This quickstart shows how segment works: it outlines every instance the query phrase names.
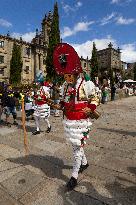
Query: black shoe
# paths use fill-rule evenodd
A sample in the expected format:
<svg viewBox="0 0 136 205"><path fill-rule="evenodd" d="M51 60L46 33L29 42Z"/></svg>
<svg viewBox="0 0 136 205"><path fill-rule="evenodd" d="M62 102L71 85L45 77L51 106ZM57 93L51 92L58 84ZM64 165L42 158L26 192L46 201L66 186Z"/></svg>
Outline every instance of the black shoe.
<svg viewBox="0 0 136 205"><path fill-rule="evenodd" d="M77 185L77 179L76 179L73 177L72 176L66 186L68 190L69 191L74 189Z"/></svg>
<svg viewBox="0 0 136 205"><path fill-rule="evenodd" d="M37 131L37 130L31 133L34 135L40 134L40 131Z"/></svg>
<svg viewBox="0 0 136 205"><path fill-rule="evenodd" d="M15 120L13 124L14 125L18 125L18 124Z"/></svg>
<svg viewBox="0 0 136 205"><path fill-rule="evenodd" d="M34 120L34 117L31 117L31 120Z"/></svg>
<svg viewBox="0 0 136 205"><path fill-rule="evenodd" d="M11 124L8 122L6 122L6 126L11 127Z"/></svg>
<svg viewBox="0 0 136 205"><path fill-rule="evenodd" d="M49 133L51 130L51 126L47 128L46 132Z"/></svg>
<svg viewBox="0 0 136 205"><path fill-rule="evenodd" d="M5 121L2 120L0 120L0 124L1 124Z"/></svg>
<svg viewBox="0 0 136 205"><path fill-rule="evenodd" d="M86 168L90 165L87 163L88 164L84 165L81 164L80 168L78 173L82 173L85 169L88 169Z"/></svg>

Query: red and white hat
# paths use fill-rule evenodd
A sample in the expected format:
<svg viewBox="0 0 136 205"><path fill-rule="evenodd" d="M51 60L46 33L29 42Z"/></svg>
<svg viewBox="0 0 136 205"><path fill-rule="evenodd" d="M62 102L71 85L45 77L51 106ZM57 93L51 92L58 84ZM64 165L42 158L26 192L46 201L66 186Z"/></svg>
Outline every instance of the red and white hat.
<svg viewBox="0 0 136 205"><path fill-rule="evenodd" d="M82 69L80 59L77 53L74 49L73 47L66 43L59 43L55 48L53 54L53 61L54 67L58 75L71 74L77 74L82 72Z"/></svg>

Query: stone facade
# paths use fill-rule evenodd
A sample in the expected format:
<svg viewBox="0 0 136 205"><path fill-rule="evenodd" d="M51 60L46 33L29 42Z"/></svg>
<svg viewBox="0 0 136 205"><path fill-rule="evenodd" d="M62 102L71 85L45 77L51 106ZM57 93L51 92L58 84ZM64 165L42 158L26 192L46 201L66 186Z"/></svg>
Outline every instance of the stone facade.
<svg viewBox="0 0 136 205"><path fill-rule="evenodd" d="M87 73L90 77L91 67L91 60L88 59L88 56L86 59L81 56L80 61L81 61L81 65L84 72Z"/></svg>
<svg viewBox="0 0 136 205"><path fill-rule="evenodd" d="M99 68L98 73L99 78L107 77L108 79L109 75L110 69L112 69L114 75L122 75L123 71L125 74L125 70L127 66L127 63L122 61L121 60L121 53L119 47L118 49L114 49L112 44L110 43L108 46L108 48L101 50L97 51L98 60L98 64ZM81 57L80 59L83 70L89 74L90 74L91 70L91 59L85 59Z"/></svg>
<svg viewBox="0 0 136 205"><path fill-rule="evenodd" d="M111 69L113 72L115 76L116 74L117 73L121 73L122 69L122 66L124 66L123 62L121 60L121 53L119 47L118 49L114 49L112 44L110 43L108 46L108 48L101 50L97 51L98 58L99 70L99 76L107 75L108 76ZM124 70L124 67L123 68Z"/></svg>
<svg viewBox="0 0 136 205"><path fill-rule="evenodd" d="M128 63L127 65L126 76L128 79L133 79L134 81L134 67L136 63L136 62L132 63Z"/></svg>
<svg viewBox="0 0 136 205"><path fill-rule="evenodd" d="M21 80L23 84L29 84L33 82L36 74L41 69L46 76L46 67L45 63L47 52L47 46L48 48L50 30L52 19L52 15L50 11L47 17L46 14L44 18L42 21L42 29L39 33L37 29L36 31L36 35L34 39L32 39L31 43L30 43L23 41L20 37L20 40L13 38L8 35L6 36L0 35L0 82L9 82L10 72L10 62L12 55L12 51L14 42L21 46L22 54L22 58L23 64L22 69Z"/></svg>

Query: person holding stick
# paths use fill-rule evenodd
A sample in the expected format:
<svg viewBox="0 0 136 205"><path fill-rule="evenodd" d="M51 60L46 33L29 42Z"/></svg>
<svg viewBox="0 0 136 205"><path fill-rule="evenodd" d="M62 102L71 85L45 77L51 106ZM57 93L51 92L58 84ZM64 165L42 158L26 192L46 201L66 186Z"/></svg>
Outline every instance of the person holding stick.
<svg viewBox="0 0 136 205"><path fill-rule="evenodd" d="M90 80L85 80L85 78L80 76L82 72L81 64L78 55L71 45L64 43L60 43L55 47L53 55L53 59L54 67L58 75L64 76L65 81L62 86L62 90L61 92L62 98L60 104L58 105L58 109L62 109L64 114L63 122L66 138L71 142L73 149L73 156L74 160L73 165L72 175L70 179L67 184L67 190L71 190L75 188L77 184L78 174L83 172L89 165L86 156L84 152L84 146L86 143L86 141L89 137L89 133L92 124L90 118L94 113L96 120L99 116L99 114L96 110L96 106L98 105L98 101L95 92L95 87L94 83Z"/></svg>

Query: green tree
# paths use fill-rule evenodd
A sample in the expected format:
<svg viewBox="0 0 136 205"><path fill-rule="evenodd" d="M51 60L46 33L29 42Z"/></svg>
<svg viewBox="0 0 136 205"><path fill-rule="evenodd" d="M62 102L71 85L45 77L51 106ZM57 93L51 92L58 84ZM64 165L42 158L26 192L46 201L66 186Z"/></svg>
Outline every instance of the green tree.
<svg viewBox="0 0 136 205"><path fill-rule="evenodd" d="M54 9L52 22L51 27L51 32L49 38L49 43L47 52L46 65L47 75L47 79L54 80L56 77L56 73L53 66L53 52L55 47L59 42L60 44L60 36L59 23L59 19L58 8L57 1L54 5Z"/></svg>
<svg viewBox="0 0 136 205"><path fill-rule="evenodd" d="M133 74L134 72L134 79L136 82L136 63L134 63Z"/></svg>
<svg viewBox="0 0 136 205"><path fill-rule="evenodd" d="M99 76L98 75L98 64L97 51L95 43L93 41L93 47L91 61L91 78L94 83L95 81L95 77Z"/></svg>
<svg viewBox="0 0 136 205"><path fill-rule="evenodd" d="M13 44L12 57L10 63L10 83L13 85L17 85L21 83L21 76L23 61L22 63L21 51L21 47L15 43Z"/></svg>

